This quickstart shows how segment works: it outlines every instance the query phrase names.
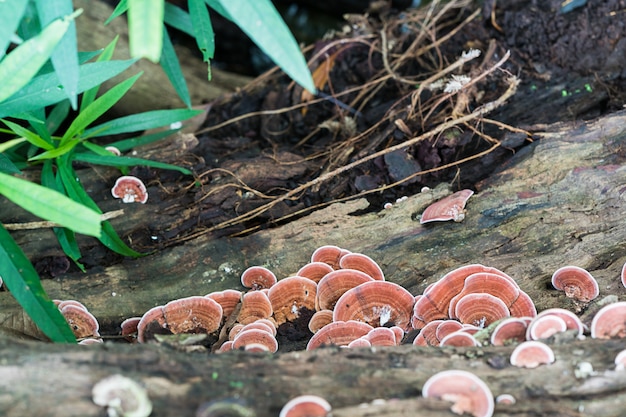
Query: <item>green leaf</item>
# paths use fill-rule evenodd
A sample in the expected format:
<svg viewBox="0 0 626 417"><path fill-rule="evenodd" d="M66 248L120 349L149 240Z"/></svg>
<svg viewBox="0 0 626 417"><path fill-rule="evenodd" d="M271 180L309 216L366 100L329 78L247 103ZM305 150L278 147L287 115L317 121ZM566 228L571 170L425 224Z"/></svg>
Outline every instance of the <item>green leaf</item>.
<svg viewBox="0 0 626 417"><path fill-rule="evenodd" d="M29 181L14 177L0 172L0 193L10 200L24 209L46 220L52 221L77 232L92 236L99 237L101 232L100 221L100 214L72 200L60 193Z"/></svg>
<svg viewBox="0 0 626 417"><path fill-rule="evenodd" d="M17 135L24 138L29 142L39 148L43 149L50 150L54 149L54 146L33 132L15 123L11 122L7 120L0 120L6 125Z"/></svg>
<svg viewBox="0 0 626 417"><path fill-rule="evenodd" d="M159 62L162 49L162 45L164 10L164 0L128 0L128 17L129 39L129 45L131 57L136 58L146 58L155 63Z"/></svg>
<svg viewBox="0 0 626 417"><path fill-rule="evenodd" d="M188 13L179 7L172 4L166 1L164 12L164 19L165 23L189 35L190 36L195 37L192 25L191 19Z"/></svg>
<svg viewBox="0 0 626 417"><path fill-rule="evenodd" d="M80 112L81 112L94 101L96 97L100 87L100 85L96 85L96 86L84 92L81 101ZM114 50L116 45L119 38L118 34L106 47L98 57L96 62L104 62L112 60Z"/></svg>
<svg viewBox="0 0 626 417"><path fill-rule="evenodd" d="M69 100L73 109L77 109L77 94L79 65L77 45L76 26L74 21L71 21L67 30L57 45L54 49L50 58L63 87L63 89ZM41 24L44 26L50 23L56 19L71 14L73 10L72 0L36 0L36 4Z"/></svg>
<svg viewBox="0 0 626 417"><path fill-rule="evenodd" d="M11 40L11 37L15 32L28 4L28 0L14 0L10 2L6 1L0 2L0 60L5 54L5 52Z"/></svg>
<svg viewBox="0 0 626 417"><path fill-rule="evenodd" d="M0 144L0 154L13 147L26 141L26 138L22 137L14 139L13 139Z"/></svg>
<svg viewBox="0 0 626 417"><path fill-rule="evenodd" d="M166 130L145 135L140 136L135 138L126 139L114 142L110 144L110 145L115 147L122 152L124 152L136 147L148 144L153 143L167 137L180 130L179 127L178 129Z"/></svg>
<svg viewBox="0 0 626 417"><path fill-rule="evenodd" d="M183 174L188 175L192 175L191 170L174 165L161 162L138 158L109 155L100 155L89 153L76 152L72 157L73 160L93 164L111 166L146 166L155 168L179 171Z"/></svg>
<svg viewBox="0 0 626 417"><path fill-rule="evenodd" d="M150 129L168 125L188 119L202 113L202 110L179 109L174 109L170 110L157 110L126 116L112 120L91 128L84 132L84 136L95 137L107 135L112 135Z"/></svg>
<svg viewBox="0 0 626 417"><path fill-rule="evenodd" d="M71 165L71 162L67 156L63 156L58 162L58 172L68 195L74 200L80 202L86 206L91 208L99 213L102 213L96 204L81 186ZM101 243L111 250L124 256L137 257L144 255L128 247L125 243L117 234L109 221L102 221L102 233L99 239Z"/></svg>
<svg viewBox="0 0 626 417"><path fill-rule="evenodd" d="M203 55L203 62L209 62L214 57L215 44L214 33L212 27L209 12L206 5L203 0L188 0L188 6L195 36L198 47Z"/></svg>
<svg viewBox="0 0 626 417"><path fill-rule="evenodd" d="M1 153L0 154L0 172L2 172L10 174L20 174L21 172L17 167L5 154Z"/></svg>
<svg viewBox="0 0 626 417"><path fill-rule="evenodd" d="M65 254L85 273L85 267L78 261L82 256L75 237L75 233L67 228L59 227L53 227L53 232ZM58 177L56 179L54 174L51 161L46 161L43 165L41 173L41 184L46 187L61 193L65 193L62 183Z"/></svg>
<svg viewBox="0 0 626 417"><path fill-rule="evenodd" d="M56 306L49 298L42 286L38 275L31 263L4 227L0 223L0 273L6 286L13 296L37 325L53 342L62 343L75 343L76 339L69 325Z"/></svg>
<svg viewBox="0 0 626 417"><path fill-rule="evenodd" d="M62 90L58 88L59 81L57 75L53 73L36 77L17 93L4 102L0 103L0 117L15 116L41 108L61 101L66 98L65 94ZM78 93L80 93L102 83L107 80L114 77L125 70L136 61L134 60L127 60L123 61L98 62L81 65L79 75Z"/></svg>
<svg viewBox="0 0 626 417"><path fill-rule="evenodd" d="M73 121L63 136L60 143L61 147L71 139L78 135L88 126L108 110L123 97L125 93L129 90L142 73L141 72L116 85L84 109L79 114Z"/></svg>
<svg viewBox="0 0 626 417"><path fill-rule="evenodd" d="M121 0L117 5L110 17L106 20L104 24L106 25L116 18L120 16L125 13L128 9L128 1L126 0Z"/></svg>
<svg viewBox="0 0 626 417"><path fill-rule="evenodd" d="M75 146L82 141L79 139L71 139L62 145L56 148L44 152L29 158L29 161L35 161L51 159L57 158L68 153L73 150Z"/></svg>
<svg viewBox="0 0 626 417"><path fill-rule="evenodd" d="M7 55L0 63L0 96L0 103L13 95L23 87L33 78L48 59L56 46L66 32L72 20L83 11L79 10L72 14L61 19L58 19L51 23L38 35L21 44Z"/></svg>
<svg viewBox="0 0 626 417"><path fill-rule="evenodd" d="M316 90L312 77L300 48L278 12L269 0L242 0L238 1L226 0L206 0L210 5L219 4L236 24L249 36L252 41L276 63L282 70L299 84L315 94Z"/></svg>
<svg viewBox="0 0 626 417"><path fill-rule="evenodd" d="M163 49L160 64L178 95L187 107L191 108L191 101L187 85L175 51L168 34L167 29L163 25Z"/></svg>

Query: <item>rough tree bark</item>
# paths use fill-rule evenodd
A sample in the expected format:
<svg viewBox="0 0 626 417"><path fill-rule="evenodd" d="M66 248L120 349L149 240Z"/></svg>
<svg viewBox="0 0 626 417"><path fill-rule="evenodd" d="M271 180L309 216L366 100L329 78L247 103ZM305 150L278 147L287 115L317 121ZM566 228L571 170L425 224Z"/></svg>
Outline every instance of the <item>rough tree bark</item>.
<svg viewBox="0 0 626 417"><path fill-rule="evenodd" d="M380 263L388 278L417 294L448 271L461 265L478 262L499 268L514 277L541 310L550 307L577 307L561 293L549 288L551 273L560 266L572 263L590 270L600 283L600 296L581 316L587 323L603 302L625 297L626 291L619 282L619 273L626 259L625 194L626 174L626 112L620 112L593 122L534 127L535 138L539 139L514 156L508 165L478 186L478 193L469 201L464 222L421 226L416 218L425 206L446 193L443 188L413 196L389 210L358 216L349 214L367 205L364 201L337 204L286 225L241 238L211 239L205 235L150 256L83 274L69 274L43 283L53 298L75 298L83 301L100 321L110 326L177 297L202 294L225 288L239 288L239 274L247 265L266 264L282 278L294 273L320 244L333 244L370 255ZM498 415L584 415L621 416L626 398L626 373L612 371L614 355L625 346L623 341L584 341L555 344L556 364L525 371L505 365L511 348L419 349L412 346L351 352L333 349L315 352L296 352L266 356L237 354L215 355L182 353L158 347L111 344L87 347L58 346L3 338L0 343L0 412L5 416L37 415L62 416L103 414L90 400L90 389L96 381L112 373L122 373L145 384L155 405L154 416L191 415L201 402L233 396L247 400L259 416L275 415L287 398L303 393L326 395L337 411L334 416L360 415L411 416L416 406L427 415L439 414L449 405L418 398L422 382L436 371L452 368L473 370L480 375L495 393L512 392L518 399L516 406L498 406ZM1 326L19 328L24 315L7 292L0 293ZM113 222L122 233L149 216L160 216L148 206L128 208L126 216ZM52 236L43 233L36 241L26 233L14 234L31 255ZM590 361L597 373L578 379L573 372L581 361ZM378 398L401 400L361 409L356 405ZM105 209L115 203L104 200ZM103 187L94 181L86 186Z"/></svg>

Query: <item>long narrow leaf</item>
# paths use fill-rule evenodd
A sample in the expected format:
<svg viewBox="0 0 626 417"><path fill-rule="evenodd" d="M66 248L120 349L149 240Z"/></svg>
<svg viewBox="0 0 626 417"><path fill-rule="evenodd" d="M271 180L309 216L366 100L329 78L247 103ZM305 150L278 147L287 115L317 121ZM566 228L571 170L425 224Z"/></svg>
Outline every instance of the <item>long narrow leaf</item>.
<svg viewBox="0 0 626 417"><path fill-rule="evenodd" d="M0 272L5 284L13 296L37 325L53 342L62 343L75 343L76 339L67 322L58 309L47 295L41 284L37 273L28 259L4 227L0 223Z"/></svg>
<svg viewBox="0 0 626 417"><path fill-rule="evenodd" d="M316 90L312 77L305 60L296 41L276 9L269 0L243 0L239 1L225 0L206 0L210 4L219 3L234 22L249 36L252 41L276 63L282 70L299 84L311 92L315 92Z"/></svg>
<svg viewBox="0 0 626 417"><path fill-rule="evenodd" d="M114 142L109 145L115 147L122 152L124 152L134 148L140 146L156 142L175 133L180 130L178 127L177 129L167 130L162 131L140 136L135 138L126 139Z"/></svg>
<svg viewBox="0 0 626 417"><path fill-rule="evenodd" d="M164 0L128 0L128 14L129 44L131 57L136 58L146 58L155 63L159 62L162 49L164 8Z"/></svg>
<svg viewBox="0 0 626 417"><path fill-rule="evenodd" d="M71 162L67 155L59 159L59 174L68 195L73 199L80 202L85 205L100 213L101 211L96 204L81 186L77 179L76 174L71 166ZM102 221L102 233L99 239L102 244L113 251L122 255L132 257L139 257L144 255L127 246L123 240L118 236L111 224L107 221Z"/></svg>
<svg viewBox="0 0 626 417"><path fill-rule="evenodd" d="M179 7L172 4L166 1L164 12L164 20L166 24L175 28L189 35L190 36L195 37L190 16L187 12Z"/></svg>
<svg viewBox="0 0 626 417"><path fill-rule="evenodd" d="M61 146L68 142L72 138L78 135L88 126L108 110L123 97L125 93L129 90L142 73L141 72L114 86L108 91L84 109L74 120L64 134L60 142Z"/></svg>
<svg viewBox="0 0 626 417"><path fill-rule="evenodd" d="M9 174L18 174L22 172L17 168L17 166L11 161L12 160L3 153L0 153L0 172L3 172Z"/></svg>
<svg viewBox="0 0 626 417"><path fill-rule="evenodd" d="M150 111L118 118L93 127L84 132L84 136L94 137L108 135L113 135L151 129L168 125L188 119L202 113L202 110L176 109L170 110L158 110Z"/></svg>
<svg viewBox="0 0 626 417"><path fill-rule="evenodd" d="M54 149L54 146L33 132L15 123L11 122L7 120L0 120L6 125L17 135L26 139L27 141L41 149L51 150Z"/></svg>
<svg viewBox="0 0 626 417"><path fill-rule="evenodd" d="M10 200L24 209L46 220L52 221L77 232L92 236L99 237L101 233L100 220L100 214L71 199L60 193L23 179L0 173L0 193Z"/></svg>
<svg viewBox="0 0 626 417"><path fill-rule="evenodd" d="M209 13L207 6L203 0L188 0L188 6L190 15L197 44L203 56L203 61L209 63L212 58L213 58L215 49L215 40ZM209 79L211 78L209 69Z"/></svg>
<svg viewBox="0 0 626 417"><path fill-rule="evenodd" d="M2 59L13 35L17 28L19 23L20 22L28 4L28 0L14 0L10 2L6 1L0 2L0 59Z"/></svg>
<svg viewBox="0 0 626 417"><path fill-rule="evenodd" d="M110 17L106 20L104 24L106 25L116 18L123 14L124 13L128 10L128 1L126 0L121 0L117 5Z"/></svg>
<svg viewBox="0 0 626 417"><path fill-rule="evenodd" d="M67 228L59 227L54 227L53 231L61 247L66 255L85 273L85 267L78 261L82 256L75 237L75 233ZM46 187L61 193L66 193L60 179L55 177L52 167L52 161L46 161L43 165L41 173L41 184Z"/></svg>
<svg viewBox="0 0 626 417"><path fill-rule="evenodd" d="M83 11L78 9L78 11L62 19L58 19L49 24L39 35L28 40L9 53L0 63L0 96L0 103L13 95L30 81L48 59L56 46L66 32L72 20Z"/></svg>
<svg viewBox="0 0 626 417"><path fill-rule="evenodd" d="M4 102L0 103L0 117L15 116L21 113L26 113L58 102L66 98L64 92L58 88L59 81L57 75L53 73L36 77L16 94ZM125 70L136 61L134 60L127 60L123 61L98 62L81 65L79 75L78 94L88 89L100 84L109 79L114 77Z"/></svg>
<svg viewBox="0 0 626 417"><path fill-rule="evenodd" d="M119 36L116 36L104 49L95 62L102 62L111 61ZM100 85L96 85L96 86L84 92L83 96L81 101L80 112L84 111L86 107L90 105L95 99L99 90Z"/></svg>
<svg viewBox="0 0 626 417"><path fill-rule="evenodd" d="M56 148L44 152L29 158L29 161L33 161L46 160L57 158L68 153L73 150L73 148L81 141L78 139L71 139L62 145Z"/></svg>
<svg viewBox="0 0 626 417"><path fill-rule="evenodd" d="M137 158L109 155L98 155L91 153L82 153L76 152L73 156L73 160L93 164L109 166L145 166L162 169L173 170L178 171L186 175L193 175L190 170L174 165L161 162Z"/></svg>
<svg viewBox="0 0 626 417"><path fill-rule="evenodd" d="M180 64L166 28L163 25L163 47L160 64L178 95L187 107L191 108L191 101L188 88Z"/></svg>
<svg viewBox="0 0 626 417"><path fill-rule="evenodd" d="M53 51L50 57L56 73L59 77L64 91L68 98L73 109L77 109L77 95L79 66L77 45L76 26L74 21L71 21L67 30ZM73 10L72 0L36 0L36 4L39 16L42 26L46 25L58 18L71 14Z"/></svg>

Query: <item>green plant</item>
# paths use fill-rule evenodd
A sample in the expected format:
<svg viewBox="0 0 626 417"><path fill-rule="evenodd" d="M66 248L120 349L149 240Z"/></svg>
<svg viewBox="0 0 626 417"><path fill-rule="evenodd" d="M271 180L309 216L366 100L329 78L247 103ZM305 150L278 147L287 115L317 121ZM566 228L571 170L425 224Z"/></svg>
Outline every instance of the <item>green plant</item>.
<svg viewBox="0 0 626 417"><path fill-rule="evenodd" d="M209 63L214 54L215 42L208 6L214 11L233 22L292 79L311 92L316 91L309 69L296 41L270 0L188 0L188 12L163 0L121 0L107 22L128 11L130 47L131 55L135 58L146 58L160 63L180 98L186 105L190 105L189 94L165 24L194 37L205 62ZM209 66L209 80L211 74Z"/></svg>
<svg viewBox="0 0 626 417"><path fill-rule="evenodd" d="M0 194L33 214L57 224L53 229L61 249L84 271L75 233L93 236L109 249L126 256L137 257L142 255L126 245L108 222L101 219L102 212L80 184L73 167L75 161L118 167L123 172L136 165L175 170L191 175L188 169L158 162L114 155L93 141L98 137L141 131L181 121L200 113L192 109L159 110L130 115L97 124L97 120L127 92L141 74L129 77L98 97L99 88L102 83L120 74L141 57L159 61L184 103L191 108L188 90L164 22L195 37L207 63L213 57L214 39L207 5L222 15L238 24L285 72L309 90L314 91L312 79L300 50L269 0L188 0L189 13L162 0L121 0L111 19L128 10L132 60L111 60L116 40L100 51L78 52L74 21L83 11L73 11L72 0L14 0L0 3L0 102L0 132L11 138L0 144ZM75 342L75 338L66 321L44 291L37 273L24 253L0 222L0 276L11 293L42 331L54 342ZM169 131L116 142L112 144L122 151L163 138L173 131ZM40 167L40 185L14 176L33 166ZM78 112L63 133L56 132L69 115L70 107ZM9 50L11 42L18 46Z"/></svg>

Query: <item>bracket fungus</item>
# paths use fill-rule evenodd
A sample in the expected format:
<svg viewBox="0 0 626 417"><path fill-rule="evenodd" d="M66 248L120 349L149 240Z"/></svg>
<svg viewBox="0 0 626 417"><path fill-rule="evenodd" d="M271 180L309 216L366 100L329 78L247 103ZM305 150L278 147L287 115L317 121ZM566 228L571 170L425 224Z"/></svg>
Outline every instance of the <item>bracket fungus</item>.
<svg viewBox="0 0 626 417"><path fill-rule="evenodd" d="M575 266L565 266L556 270L552 276L551 282L554 288L558 290L564 291L566 296L582 302L587 303L596 298L599 294L599 287L597 281L589 272L582 268Z"/></svg>
<svg viewBox="0 0 626 417"><path fill-rule="evenodd" d="M324 417L329 416L332 409L331 405L324 398L314 395L301 395L290 400L284 405L280 412L279 417Z"/></svg>
<svg viewBox="0 0 626 417"><path fill-rule="evenodd" d="M316 309L321 310L327 309L332 310L340 297L349 290L356 287L362 283L375 280L371 276L364 272L353 269L338 269L327 274L317 283L316 304Z"/></svg>
<svg viewBox="0 0 626 417"><path fill-rule="evenodd" d="M312 350L319 347L332 345L341 346L347 345L354 340L366 335L374 328L367 323L351 320L349 321L335 321L323 327L313 335L307 344L306 350Z"/></svg>
<svg viewBox="0 0 626 417"><path fill-rule="evenodd" d="M325 245L318 248L313 252L310 260L312 263L317 262L322 262L327 264L334 269L339 269L339 262L341 257L349 252L337 246L331 245Z"/></svg>
<svg viewBox="0 0 626 417"><path fill-rule="evenodd" d="M99 324L96 318L81 304L80 306L73 303L62 302L59 306L59 310L66 320L73 332L76 338L78 339L90 337L99 337Z"/></svg>
<svg viewBox="0 0 626 417"><path fill-rule="evenodd" d="M447 370L438 373L430 377L424 384L422 391L422 396L426 398L437 398L447 401L454 402L450 410L457 414L461 414L468 413L475 417L489 417L493 415L495 406L493 394L485 382L475 375L469 372L461 370Z"/></svg>
<svg viewBox="0 0 626 417"><path fill-rule="evenodd" d="M117 179L111 190L113 197L122 199L122 203L131 203L138 202L143 204L147 202L148 198L148 195L146 187L140 179L133 176L122 176Z"/></svg>
<svg viewBox="0 0 626 417"><path fill-rule="evenodd" d="M420 223L423 224L436 221L447 221L452 220L456 222L461 222L465 217L465 206L468 200L474 193L473 190L465 189L456 192L432 204L425 209L420 219Z"/></svg>
<svg viewBox="0 0 626 417"><path fill-rule="evenodd" d="M315 311L315 304L317 289L317 284L313 281L307 278L296 276L292 276L280 280L269 289L268 296L271 303L274 314L274 318L279 325L288 321L293 321L299 317L301 310L306 309L311 311Z"/></svg>
<svg viewBox="0 0 626 417"><path fill-rule="evenodd" d="M345 292L338 300L333 311L333 321L342 321L355 320L364 322L374 327L396 325L407 331L411 325L411 318L415 300L413 295L400 285L386 281L373 280L359 285Z"/></svg>
<svg viewBox="0 0 626 417"><path fill-rule="evenodd" d="M620 338L626 337L626 302L616 302L603 307L594 315L590 328L591 337L603 339Z"/></svg>
<svg viewBox="0 0 626 417"><path fill-rule="evenodd" d="M529 340L533 340L546 339L558 333L565 332L567 329L567 324L560 316L548 314L546 315L540 315L534 318L529 324L527 328L526 339Z"/></svg>
<svg viewBox="0 0 626 417"><path fill-rule="evenodd" d="M516 346L510 357L510 362L514 367L535 368L543 364L552 364L555 360L554 353L550 347L544 343L537 341L525 341Z"/></svg>
<svg viewBox="0 0 626 417"><path fill-rule="evenodd" d="M510 317L499 322L491 333L490 340L491 344L495 346L503 346L509 343L516 343L525 341L528 324L526 320L518 317Z"/></svg>
<svg viewBox="0 0 626 417"><path fill-rule="evenodd" d="M241 276L241 282L244 287L254 290L259 290L265 288L269 288L277 282L277 279L274 273L269 269L262 266L251 266L244 271Z"/></svg>
<svg viewBox="0 0 626 417"><path fill-rule="evenodd" d="M381 268L373 259L366 255L359 253L348 253L340 258L339 265L341 269L351 269L361 271L372 277L374 280L385 280L383 272Z"/></svg>
<svg viewBox="0 0 626 417"><path fill-rule="evenodd" d="M103 379L94 385L92 389L92 399L95 404L100 406L107 407L107 413L109 417L148 417L152 411L152 404L145 389L132 379L116 374Z"/></svg>

